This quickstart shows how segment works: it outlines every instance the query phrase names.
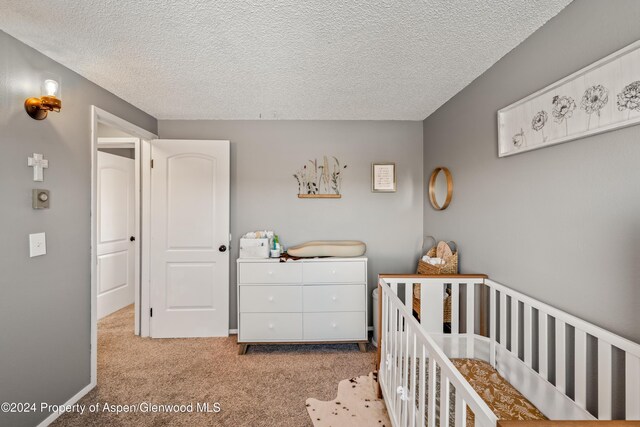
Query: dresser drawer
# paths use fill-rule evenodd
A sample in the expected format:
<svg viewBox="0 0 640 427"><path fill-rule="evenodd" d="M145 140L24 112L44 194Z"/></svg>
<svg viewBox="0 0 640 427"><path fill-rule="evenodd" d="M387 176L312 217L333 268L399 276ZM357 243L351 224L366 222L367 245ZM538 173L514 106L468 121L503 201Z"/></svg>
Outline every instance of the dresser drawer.
<svg viewBox="0 0 640 427"><path fill-rule="evenodd" d="M302 339L302 313L242 313L240 316L240 331L239 340L244 342L259 341L290 341L294 340L298 341Z"/></svg>
<svg viewBox="0 0 640 427"><path fill-rule="evenodd" d="M365 312L345 312L323 313L303 313L304 332L303 336L305 340L321 341L328 340L366 340Z"/></svg>
<svg viewBox="0 0 640 427"><path fill-rule="evenodd" d="M280 262L270 263L262 262L260 263L240 263L238 270L238 282L241 284L298 284L302 283L302 263L278 263Z"/></svg>
<svg viewBox="0 0 640 427"><path fill-rule="evenodd" d="M304 263L304 283L366 283L366 270L365 263L361 261L356 261L350 262L324 262Z"/></svg>
<svg viewBox="0 0 640 427"><path fill-rule="evenodd" d="M302 286L294 286L288 285L284 286L266 285L244 285L239 287L240 293L240 309L241 313L260 312L302 312Z"/></svg>
<svg viewBox="0 0 640 427"><path fill-rule="evenodd" d="M365 284L361 285L312 285L304 286L303 293L303 306L305 312L327 312L350 311L365 311L366 307Z"/></svg>

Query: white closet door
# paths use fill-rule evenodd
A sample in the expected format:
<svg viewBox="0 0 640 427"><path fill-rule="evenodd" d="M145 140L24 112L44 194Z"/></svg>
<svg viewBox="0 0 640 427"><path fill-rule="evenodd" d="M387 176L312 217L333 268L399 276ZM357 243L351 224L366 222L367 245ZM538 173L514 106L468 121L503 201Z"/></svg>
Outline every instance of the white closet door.
<svg viewBox="0 0 640 427"><path fill-rule="evenodd" d="M97 222L98 226L97 251L97 271L98 283L97 312L98 320L126 306L134 303L135 273L135 246L133 241L135 226L135 193L134 160L98 151L97 162Z"/></svg>
<svg viewBox="0 0 640 427"><path fill-rule="evenodd" d="M228 336L229 320L229 217L230 145L228 141L157 140L152 142L151 153L153 164L151 171L150 293L152 314L150 321L151 336L156 338L169 337L199 337Z"/></svg>

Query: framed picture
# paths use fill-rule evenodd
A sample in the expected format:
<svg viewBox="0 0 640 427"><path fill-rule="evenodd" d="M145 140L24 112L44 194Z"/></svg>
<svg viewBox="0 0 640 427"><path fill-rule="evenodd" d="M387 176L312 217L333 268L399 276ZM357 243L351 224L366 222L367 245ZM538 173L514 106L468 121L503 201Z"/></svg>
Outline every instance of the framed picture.
<svg viewBox="0 0 640 427"><path fill-rule="evenodd" d="M298 185L298 198L305 199L317 198L326 199L338 199L342 197L341 192L341 187L343 175L348 165L340 163L337 157L331 156L330 160L328 156L324 156L320 161L318 159L310 160L303 164L293 175Z"/></svg>
<svg viewBox="0 0 640 427"><path fill-rule="evenodd" d="M640 123L640 40L556 82L537 92L498 111L498 156L504 157L601 133Z"/></svg>
<svg viewBox="0 0 640 427"><path fill-rule="evenodd" d="M396 181L396 168L395 163L372 163L372 192L396 192L397 188Z"/></svg>

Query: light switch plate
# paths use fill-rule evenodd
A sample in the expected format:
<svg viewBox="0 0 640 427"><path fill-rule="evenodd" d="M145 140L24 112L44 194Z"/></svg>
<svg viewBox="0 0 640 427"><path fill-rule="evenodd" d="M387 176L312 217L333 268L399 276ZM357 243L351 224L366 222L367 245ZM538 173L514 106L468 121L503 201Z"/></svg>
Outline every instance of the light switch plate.
<svg viewBox="0 0 640 427"><path fill-rule="evenodd" d="M44 255L46 254L46 237L44 232L40 233L29 234L30 251L30 257L34 257Z"/></svg>

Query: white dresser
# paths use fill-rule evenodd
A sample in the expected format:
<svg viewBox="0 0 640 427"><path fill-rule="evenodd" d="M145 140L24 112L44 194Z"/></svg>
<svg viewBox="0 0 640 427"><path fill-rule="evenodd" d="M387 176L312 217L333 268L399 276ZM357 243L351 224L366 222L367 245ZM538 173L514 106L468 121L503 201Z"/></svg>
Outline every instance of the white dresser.
<svg viewBox="0 0 640 427"><path fill-rule="evenodd" d="M318 258L281 262L277 259L238 259L238 332L239 354L245 354L248 344L342 342L358 343L361 351L366 351L367 333L367 257L352 258Z"/></svg>

